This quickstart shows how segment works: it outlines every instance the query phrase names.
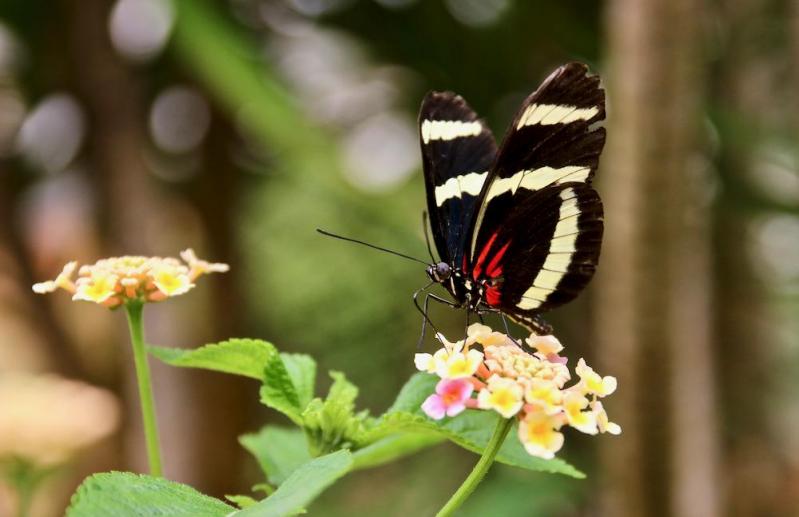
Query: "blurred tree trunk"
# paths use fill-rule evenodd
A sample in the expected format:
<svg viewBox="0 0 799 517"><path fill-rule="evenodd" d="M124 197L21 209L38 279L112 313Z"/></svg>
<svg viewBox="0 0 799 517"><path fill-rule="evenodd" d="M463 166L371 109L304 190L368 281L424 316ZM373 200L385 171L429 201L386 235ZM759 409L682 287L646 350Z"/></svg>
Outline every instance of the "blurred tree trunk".
<svg viewBox="0 0 799 517"><path fill-rule="evenodd" d="M784 52L775 52L774 19L787 16L788 4L763 0L737 0L725 3L720 14L726 36L713 96L718 102L719 123L722 145L718 161L723 191L715 215L717 295L720 302L717 320L722 401L725 409L725 431L726 515L737 516L795 514L796 507L789 504L791 491L796 493L783 464L785 454L774 434L778 402L778 390L772 375L778 341L767 287L757 275L757 268L750 244L758 217L769 214L752 202L759 190L752 188L766 136L758 128L789 126L787 105L781 105L780 98L796 99L795 86L784 81L786 61ZM799 43L799 24L794 24L794 36ZM799 51L792 66L799 66Z"/></svg>
<svg viewBox="0 0 799 517"><path fill-rule="evenodd" d="M700 141L702 124L702 50L699 37L702 12L700 0L612 0L608 6L606 25L609 61L606 77L609 97L608 148L603 159L600 188L606 204L606 234L596 289L596 339L604 371L619 376L619 391L608 403L614 418L625 429L620 437L602 439L604 514L615 516L673 515L685 516L710 516L719 514L714 376L710 340L710 261L706 176Z"/></svg>

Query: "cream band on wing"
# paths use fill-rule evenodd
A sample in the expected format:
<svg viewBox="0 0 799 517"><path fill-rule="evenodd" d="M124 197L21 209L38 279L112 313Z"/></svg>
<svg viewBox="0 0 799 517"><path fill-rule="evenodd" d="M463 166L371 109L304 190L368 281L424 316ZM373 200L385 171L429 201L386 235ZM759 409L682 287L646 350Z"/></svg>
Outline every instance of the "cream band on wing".
<svg viewBox="0 0 799 517"><path fill-rule="evenodd" d="M443 184L435 188L435 200L438 207L442 206L445 201L454 198L461 198L462 194L465 193L473 196L477 196L481 190L488 172L474 172L467 174L450 178Z"/></svg>
<svg viewBox="0 0 799 517"><path fill-rule="evenodd" d="M491 200L507 192L514 194L520 187L531 190L539 190L548 186L568 182L586 182L592 170L589 166L566 166L561 168L544 167L532 170L521 170L509 178L496 178L489 188L484 202L479 210L471 245L473 259L478 232L484 216L486 207ZM564 198L561 192L561 196L564 201L560 208L562 218L579 212L576 198ZM563 192L573 192L570 188Z"/></svg>
<svg viewBox="0 0 799 517"><path fill-rule="evenodd" d="M425 144L432 140L450 140L461 137L477 136L482 132L483 126L479 121L466 122L462 121L454 121L424 120L421 125L421 133L422 139Z"/></svg>
<svg viewBox="0 0 799 517"><path fill-rule="evenodd" d="M522 295L522 299L517 304L518 308L526 310L538 308L546 299L549 293L555 291L560 281L566 275L573 254L576 249L576 243L579 233L578 223L579 215L579 210L576 211L576 201L573 189L567 188L560 193L560 198L565 201L560 206L558 223L555 227L547 257L529 289Z"/></svg>
<svg viewBox="0 0 799 517"><path fill-rule="evenodd" d="M588 166L572 166L558 168L544 167L532 170L522 170L509 177L495 179L491 185L486 197L486 202L507 192L514 194L520 188L536 191L551 185L569 182L586 182L592 169Z"/></svg>
<svg viewBox="0 0 799 517"><path fill-rule="evenodd" d="M573 122L579 120L589 120L599 113L599 107L579 108L575 106L568 106L548 104L531 104L524 112L520 118L516 129L521 129L522 127L536 124L545 125L564 124Z"/></svg>

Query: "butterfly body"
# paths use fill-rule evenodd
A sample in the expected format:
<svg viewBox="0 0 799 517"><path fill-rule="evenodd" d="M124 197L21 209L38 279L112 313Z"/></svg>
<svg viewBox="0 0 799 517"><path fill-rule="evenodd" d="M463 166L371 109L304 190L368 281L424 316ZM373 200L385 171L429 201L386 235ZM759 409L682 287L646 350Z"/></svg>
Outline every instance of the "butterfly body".
<svg viewBox="0 0 799 517"><path fill-rule="evenodd" d="M492 279L481 279L477 281L473 281L469 278L467 273L444 262L440 262L428 266L426 272L431 281L438 283L448 291L455 301L455 307L466 307L470 310L475 312L479 310L485 298L487 290L499 284L502 280Z"/></svg>
<svg viewBox="0 0 799 517"><path fill-rule="evenodd" d="M446 289L454 300L453 305L475 312L491 311L505 314L536 331L547 330L538 315L573 299L591 279L598 261L603 227L602 201L590 184L605 140L605 130L594 125L605 117L604 96L597 76L587 75L587 66L573 62L557 69L523 103L498 149L491 132L461 97L450 92L431 92L423 100L419 120L428 209L433 236L440 260L426 268L429 278Z"/></svg>

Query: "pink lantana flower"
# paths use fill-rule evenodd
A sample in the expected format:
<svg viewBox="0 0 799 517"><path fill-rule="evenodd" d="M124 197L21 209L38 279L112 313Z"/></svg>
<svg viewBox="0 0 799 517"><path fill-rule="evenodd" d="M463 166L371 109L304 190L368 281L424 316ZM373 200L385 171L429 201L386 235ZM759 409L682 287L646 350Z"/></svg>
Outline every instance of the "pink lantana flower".
<svg viewBox="0 0 799 517"><path fill-rule="evenodd" d="M422 410L432 419L439 420L447 416L455 416L465 410L474 388L472 384L466 379L462 378L456 379L444 379L438 382L436 386L435 393L429 396L422 405Z"/></svg>

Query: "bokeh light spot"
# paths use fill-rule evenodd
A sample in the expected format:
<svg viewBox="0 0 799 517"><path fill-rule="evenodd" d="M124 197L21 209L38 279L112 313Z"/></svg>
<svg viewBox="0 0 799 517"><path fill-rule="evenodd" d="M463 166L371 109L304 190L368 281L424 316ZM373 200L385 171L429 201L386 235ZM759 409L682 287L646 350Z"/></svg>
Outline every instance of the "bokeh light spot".
<svg viewBox="0 0 799 517"><path fill-rule="evenodd" d="M153 139L160 149L177 154L188 152L200 145L208 131L211 118L209 106L204 97L190 87L176 86L167 89L160 93L153 103L149 117L149 126Z"/></svg>
<svg viewBox="0 0 799 517"><path fill-rule="evenodd" d="M85 132L84 114L80 106L72 96L64 93L56 93L43 98L29 113L23 122L17 137L16 147L19 152L34 165L50 173L62 170L72 161L78 152L83 141Z"/></svg>
<svg viewBox="0 0 799 517"><path fill-rule="evenodd" d="M405 117L390 113L382 113L369 118L357 126L345 141L345 151L348 179L355 185L366 190L375 191L382 191L393 187L405 179L416 170L418 164L418 140L415 125Z"/></svg>
<svg viewBox="0 0 799 517"><path fill-rule="evenodd" d="M446 0L446 4L453 17L463 24L474 27L485 27L497 22L510 5L509 0Z"/></svg>
<svg viewBox="0 0 799 517"><path fill-rule="evenodd" d="M113 44L119 53L128 58L135 61L147 61L161 52L169 37L173 22L174 15L170 4L165 0L118 0L114 6L109 19L109 28Z"/></svg>

